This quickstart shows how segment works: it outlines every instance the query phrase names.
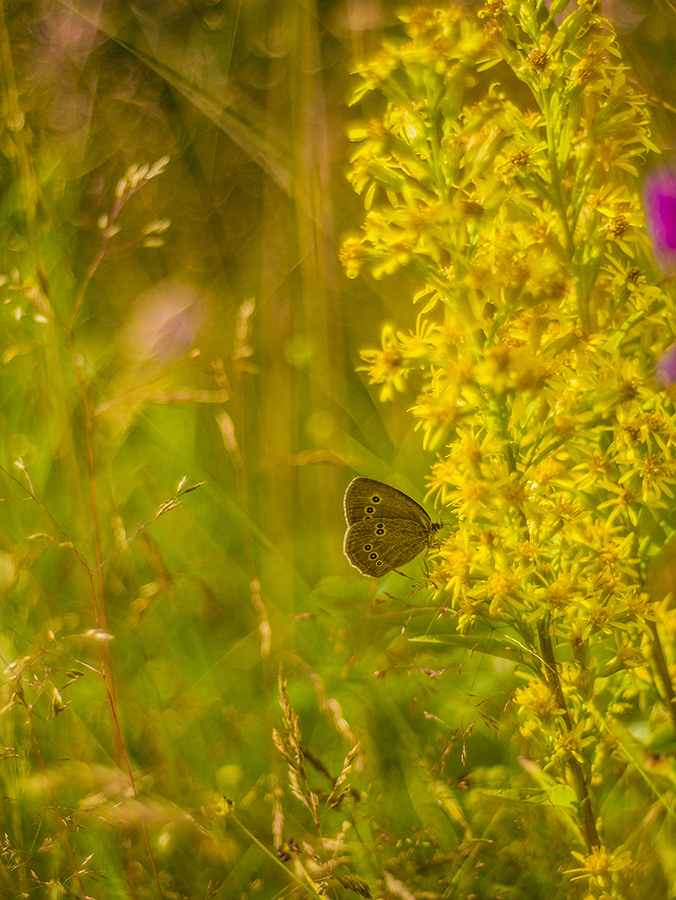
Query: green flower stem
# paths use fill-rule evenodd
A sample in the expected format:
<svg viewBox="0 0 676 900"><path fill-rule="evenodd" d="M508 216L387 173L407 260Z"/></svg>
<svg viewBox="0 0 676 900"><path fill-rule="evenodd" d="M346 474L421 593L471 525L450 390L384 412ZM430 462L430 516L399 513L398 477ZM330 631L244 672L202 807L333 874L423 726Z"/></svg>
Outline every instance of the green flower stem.
<svg viewBox="0 0 676 900"><path fill-rule="evenodd" d="M549 629L549 613L539 619L537 625L541 657L545 664L545 671L544 676L556 699L557 705L563 712L562 719L568 732L573 732L572 720L568 710L558 674L557 666L553 651ZM596 827L596 823L583 770L579 761L571 754L567 762L573 777L574 788L577 796L582 816L583 829L588 850L600 846L600 841Z"/></svg>
<svg viewBox="0 0 676 900"><path fill-rule="evenodd" d="M571 263L575 254L575 244L566 213L566 207L561 188L561 180L558 159L558 146L560 138L558 117L551 115L549 97L540 93L539 103L545 117L548 160L548 164L550 175L551 198L558 208L560 223L563 230L566 252Z"/></svg>
<svg viewBox="0 0 676 900"><path fill-rule="evenodd" d="M676 734L676 699L671 678L666 660L655 622L649 619L648 626L652 636L651 647L653 661L663 688L663 698L668 710L675 732Z"/></svg>

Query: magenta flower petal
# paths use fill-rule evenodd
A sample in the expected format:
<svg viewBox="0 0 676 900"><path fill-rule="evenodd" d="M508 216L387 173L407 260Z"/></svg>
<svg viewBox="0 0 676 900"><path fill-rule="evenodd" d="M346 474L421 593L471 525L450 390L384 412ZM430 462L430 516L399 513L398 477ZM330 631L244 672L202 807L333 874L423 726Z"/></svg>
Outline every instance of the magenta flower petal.
<svg viewBox="0 0 676 900"><path fill-rule="evenodd" d="M676 257L676 171L665 167L652 171L645 179L643 189L643 200L647 226L657 255L666 257L672 260Z"/></svg>
<svg viewBox="0 0 676 900"><path fill-rule="evenodd" d="M667 386L676 383L676 343L670 346L662 355L658 361L656 367L656 376L663 386Z"/></svg>

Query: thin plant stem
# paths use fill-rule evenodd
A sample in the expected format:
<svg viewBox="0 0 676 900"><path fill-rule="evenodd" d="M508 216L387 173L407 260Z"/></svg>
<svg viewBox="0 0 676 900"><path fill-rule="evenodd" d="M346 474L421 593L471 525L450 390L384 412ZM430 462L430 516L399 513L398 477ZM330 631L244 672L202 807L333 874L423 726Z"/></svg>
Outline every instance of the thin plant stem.
<svg viewBox="0 0 676 900"><path fill-rule="evenodd" d="M568 733L573 732L573 722L567 706L561 685L548 627L548 615L538 621L538 632L541 655L545 665L545 677L556 699L558 708L563 710L562 720ZM600 841L597 830L595 818L583 769L578 760L571 754L566 763L570 769L582 817L583 830L588 851L600 846Z"/></svg>
<svg viewBox="0 0 676 900"><path fill-rule="evenodd" d="M663 698L673 725L674 731L676 734L676 698L668 666L655 621L648 620L648 625L651 635L651 648L653 661L657 670L658 676L663 688Z"/></svg>

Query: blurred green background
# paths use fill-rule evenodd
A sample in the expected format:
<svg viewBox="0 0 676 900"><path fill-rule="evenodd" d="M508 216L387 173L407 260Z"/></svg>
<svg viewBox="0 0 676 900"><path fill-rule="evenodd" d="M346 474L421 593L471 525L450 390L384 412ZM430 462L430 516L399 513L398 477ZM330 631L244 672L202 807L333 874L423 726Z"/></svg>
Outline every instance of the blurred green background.
<svg viewBox="0 0 676 900"><path fill-rule="evenodd" d="M370 111L348 108L351 68L399 33L396 3L387 0L66 2L3 2L0 35L3 74L0 145L0 273L4 276L0 379L0 584L3 590L2 834L2 896L38 895L61 884L75 896L158 896L158 882L168 896L305 896L293 879L301 862L274 859L279 834L339 865L327 841L351 822L363 851L347 867L373 886L383 878L377 855L390 839L389 867L404 848L426 857L430 831L444 854L457 844L459 827L446 798L435 803L419 786L433 774L457 785L476 767L500 767L510 755L509 741L493 727L509 699L511 665L461 645L431 655L407 639L432 629L439 612L415 585L392 575L373 588L342 557L342 492L356 472L390 482L422 501L429 462L408 411L412 395L384 405L359 371L359 350L377 345L383 321L408 330L416 319L411 297L419 287L397 277L348 281L336 261L341 240L359 228L364 209L345 179L351 152L346 127ZM307 748L335 778L355 740L363 747L350 775L361 796L361 827L340 807L327 815L321 835L293 793L271 732L282 727L276 680L282 664ZM651 98L659 143L671 151L676 55L674 13L666 3L608 4L628 61ZM100 229L125 170L166 157L169 164L125 203L105 249ZM200 487L152 522L184 477ZM243 830L218 814L221 794L233 800ZM147 223L162 221L160 246L148 246ZM99 627L113 636L102 643L90 631ZM128 772L133 771L139 802L133 803Z"/></svg>

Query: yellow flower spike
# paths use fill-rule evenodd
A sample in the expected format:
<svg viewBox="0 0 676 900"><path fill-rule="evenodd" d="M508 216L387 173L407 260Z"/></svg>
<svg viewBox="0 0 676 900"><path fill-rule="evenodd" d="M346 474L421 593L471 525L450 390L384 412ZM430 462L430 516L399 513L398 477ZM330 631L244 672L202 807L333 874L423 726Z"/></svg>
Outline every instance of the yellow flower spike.
<svg viewBox="0 0 676 900"><path fill-rule="evenodd" d="M594 885L594 897L600 897L598 890L608 891L608 898L620 896L613 889L616 877L630 873L635 864L630 851L621 851L613 852L602 846L594 846L587 855L574 851L570 854L583 864L580 867L568 870L566 874L571 875L573 881L587 879Z"/></svg>
<svg viewBox="0 0 676 900"><path fill-rule="evenodd" d="M392 399L395 393L402 393L405 389L406 382L409 372L409 366L402 351L400 338L392 326L387 325L382 328L381 339L382 350L363 350L360 355L367 365L363 370L367 371L370 384L382 384L380 395L382 401Z"/></svg>
<svg viewBox="0 0 676 900"><path fill-rule="evenodd" d="M546 592L546 603L553 609L563 609L573 602L575 591L574 585L570 579L564 576L559 576L555 582L549 586Z"/></svg>
<svg viewBox="0 0 676 900"><path fill-rule="evenodd" d="M345 268L347 277L352 279L357 277L365 260L365 255L363 245L361 240L357 238L349 238L344 241L339 253L339 260Z"/></svg>
<svg viewBox="0 0 676 900"><path fill-rule="evenodd" d="M516 581L513 574L507 571L493 573L488 580L486 591L488 597L491 598L496 607L501 604L510 600L513 596L516 586Z"/></svg>
<svg viewBox="0 0 676 900"><path fill-rule="evenodd" d="M599 796L612 780L612 766L604 764L595 709L611 736L614 716L632 714L637 722L659 695L671 722L676 723L669 701L669 653L655 676L657 638L676 632L676 615L669 606L676 568L667 570L676 486L676 389L659 381L654 368L676 340L676 295L654 267L637 182L651 144L645 106L620 60L616 37L591 0L565 15L566 0L543 4L489 0L477 14L466 6L447 14L426 7L406 16L408 39L388 47L361 77L372 82L381 76L380 126L364 125L352 178L370 210L364 225L363 244L345 248L346 271L366 264L377 276L399 269L417 283L415 332L395 335L365 358L383 399L410 386L412 371L420 385L411 410L426 447L437 452L427 484L439 502L453 509L453 532L440 545L434 568L435 601L450 609L460 630L482 627L523 649L515 677L525 679L528 666L540 672L513 696L522 742L554 786L576 799L577 828L587 847L578 876L589 880L589 896L622 895L623 858L598 845ZM530 91L527 105L514 98ZM488 71L499 63L499 80Z"/></svg>
<svg viewBox="0 0 676 900"><path fill-rule="evenodd" d="M590 735L583 739L580 739L581 725L577 725L574 732L563 732L558 734L555 743L555 754L558 759L565 761L571 757L582 763L584 760L582 753L583 749L595 740L595 737Z"/></svg>
<svg viewBox="0 0 676 900"><path fill-rule="evenodd" d="M559 713L556 701L549 686L542 680L533 677L524 688L518 688L514 695L514 702L524 715L529 714L541 723L546 721L551 717Z"/></svg>

